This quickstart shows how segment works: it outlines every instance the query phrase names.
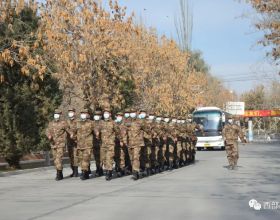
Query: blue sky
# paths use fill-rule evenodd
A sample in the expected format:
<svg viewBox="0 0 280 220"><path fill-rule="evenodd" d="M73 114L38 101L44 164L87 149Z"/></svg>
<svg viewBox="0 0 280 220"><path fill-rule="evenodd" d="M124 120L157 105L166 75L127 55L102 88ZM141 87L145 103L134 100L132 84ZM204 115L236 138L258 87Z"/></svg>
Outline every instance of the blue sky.
<svg viewBox="0 0 280 220"><path fill-rule="evenodd" d="M252 17L254 17L254 12L245 1L229 0L189 0L193 11L193 36L192 49L202 51L204 58L211 68L211 73L223 80L226 87L235 91L239 94L250 89L255 85L262 83L266 84L269 80L266 77L270 78L277 77L277 69L265 57L265 49L256 45L256 42L261 39L262 33L256 31L253 26L252 21ZM177 38L174 23L174 16L179 13L179 0L119 0L120 4L127 6L128 13L135 12L136 20L141 17L147 27L155 27L160 35L164 34L170 37Z"/></svg>

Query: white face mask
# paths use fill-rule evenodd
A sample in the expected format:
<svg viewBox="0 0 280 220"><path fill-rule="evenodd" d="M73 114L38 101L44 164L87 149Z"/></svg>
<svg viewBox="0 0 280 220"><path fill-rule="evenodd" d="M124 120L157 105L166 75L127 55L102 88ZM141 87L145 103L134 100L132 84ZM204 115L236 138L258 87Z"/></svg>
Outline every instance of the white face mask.
<svg viewBox="0 0 280 220"><path fill-rule="evenodd" d="M233 123L233 119L228 119L228 121L231 125Z"/></svg>
<svg viewBox="0 0 280 220"><path fill-rule="evenodd" d="M139 119L145 119L146 117L146 113L143 112L139 114Z"/></svg>
<svg viewBox="0 0 280 220"><path fill-rule="evenodd" d="M136 113L130 113L130 117L132 118L136 118Z"/></svg>
<svg viewBox="0 0 280 220"><path fill-rule="evenodd" d="M188 119L188 122L191 123L192 123L192 119Z"/></svg>
<svg viewBox="0 0 280 220"><path fill-rule="evenodd" d="M155 116L151 115L147 118L150 120L154 120L155 118Z"/></svg>
<svg viewBox="0 0 280 220"><path fill-rule="evenodd" d="M181 123L184 124L185 122L185 120L182 120Z"/></svg>
<svg viewBox="0 0 280 220"><path fill-rule="evenodd" d="M69 118L73 118L75 114L73 113L75 112L68 112L68 116Z"/></svg>
<svg viewBox="0 0 280 220"><path fill-rule="evenodd" d="M129 113L125 113L124 116L125 118L129 118L130 114Z"/></svg>
<svg viewBox="0 0 280 220"><path fill-rule="evenodd" d="M82 120L86 120L87 118L87 114L83 113L80 115L80 116Z"/></svg>
<svg viewBox="0 0 280 220"><path fill-rule="evenodd" d="M181 120L177 120L177 124L180 124L181 122Z"/></svg>
<svg viewBox="0 0 280 220"><path fill-rule="evenodd" d="M161 120L161 117L157 117L156 120L158 122L162 121Z"/></svg>
<svg viewBox="0 0 280 220"><path fill-rule="evenodd" d="M172 119L172 123L176 123L178 121L176 119Z"/></svg>
<svg viewBox="0 0 280 220"><path fill-rule="evenodd" d="M103 114L104 118L105 119L109 119L110 117L110 113L106 112Z"/></svg>
<svg viewBox="0 0 280 220"><path fill-rule="evenodd" d="M116 121L117 122L121 122L123 118L121 117L123 116L117 116Z"/></svg>
<svg viewBox="0 0 280 220"><path fill-rule="evenodd" d="M167 124L168 123L170 119L168 118L164 118L164 120Z"/></svg>
<svg viewBox="0 0 280 220"><path fill-rule="evenodd" d="M54 114L54 119L59 119L60 118L60 114Z"/></svg>
<svg viewBox="0 0 280 220"><path fill-rule="evenodd" d="M101 116L99 115L94 115L94 119L95 121L99 121L101 118Z"/></svg>

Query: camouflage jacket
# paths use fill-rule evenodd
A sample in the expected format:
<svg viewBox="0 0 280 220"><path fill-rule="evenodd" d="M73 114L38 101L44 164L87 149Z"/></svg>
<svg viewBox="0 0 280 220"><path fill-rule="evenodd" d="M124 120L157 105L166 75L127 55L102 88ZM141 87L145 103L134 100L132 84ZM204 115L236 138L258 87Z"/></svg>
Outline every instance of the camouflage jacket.
<svg viewBox="0 0 280 220"><path fill-rule="evenodd" d="M57 121L54 121L50 122L46 131L47 138L48 137L50 137L51 147L54 148L60 148L65 147L66 140L68 133L67 134L68 127L67 123L65 121L61 120Z"/></svg>
<svg viewBox="0 0 280 220"><path fill-rule="evenodd" d="M77 135L76 131L77 125L77 120L75 119L72 120L70 119L68 120L67 121L68 128L67 133L68 133L67 138L67 147L77 147Z"/></svg>
<svg viewBox="0 0 280 220"><path fill-rule="evenodd" d="M76 128L77 142L77 148L80 149L86 149L93 148L94 128L94 122L90 120L85 120L87 121L78 121L77 124Z"/></svg>
<svg viewBox="0 0 280 220"><path fill-rule="evenodd" d="M143 122L139 119L136 119L132 120L126 120L127 131L128 137L128 145L129 147L140 146L144 146L144 130L145 130Z"/></svg>
<svg viewBox="0 0 280 220"><path fill-rule="evenodd" d="M123 122L119 122L121 123L116 123L116 138L125 145L128 145L128 129L125 123Z"/></svg>
<svg viewBox="0 0 280 220"><path fill-rule="evenodd" d="M100 140L103 147L106 147L106 145L114 145L115 143L115 138L117 133L118 133L116 124L115 123L113 120L108 120L110 121L100 121L97 128L95 129L95 133L97 133L97 131L100 135Z"/></svg>
<svg viewBox="0 0 280 220"><path fill-rule="evenodd" d="M244 135L242 131L241 127L235 124L228 124L224 126L222 133L222 135L226 142L236 141L238 140L238 136L243 142L244 140Z"/></svg>

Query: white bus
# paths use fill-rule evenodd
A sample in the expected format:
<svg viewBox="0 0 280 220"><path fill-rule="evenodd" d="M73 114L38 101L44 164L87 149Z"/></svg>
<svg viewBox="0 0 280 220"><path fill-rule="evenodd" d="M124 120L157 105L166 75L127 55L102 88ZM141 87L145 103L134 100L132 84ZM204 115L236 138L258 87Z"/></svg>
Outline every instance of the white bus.
<svg viewBox="0 0 280 220"><path fill-rule="evenodd" d="M201 107L196 109L193 113L193 120L198 124L203 126L203 132L199 131L196 132L196 133L198 140L196 145L196 149L198 150L205 149L218 149L223 150L225 149L225 145L224 140L222 136L222 130L225 124L227 117L229 114L225 112L219 108L215 107Z"/></svg>

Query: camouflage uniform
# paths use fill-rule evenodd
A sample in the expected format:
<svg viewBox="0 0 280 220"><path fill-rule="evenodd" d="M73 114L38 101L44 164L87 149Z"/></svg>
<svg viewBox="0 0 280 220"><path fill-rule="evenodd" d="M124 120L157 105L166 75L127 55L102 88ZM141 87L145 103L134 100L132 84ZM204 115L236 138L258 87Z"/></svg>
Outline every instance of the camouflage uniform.
<svg viewBox="0 0 280 220"><path fill-rule="evenodd" d="M169 122L167 143L168 147L168 154L169 168L172 169L174 165L175 155L175 151L176 147L177 139L176 125L172 123L170 123Z"/></svg>
<svg viewBox="0 0 280 220"><path fill-rule="evenodd" d="M117 122L116 125L116 136L115 155L116 165L118 169L117 171L119 171L121 175L124 175L125 170L126 166L126 158L128 142L127 129L127 128L124 121L122 120L121 122ZM122 113L118 113L117 116L123 116L123 114Z"/></svg>
<svg viewBox="0 0 280 220"><path fill-rule="evenodd" d="M157 172L160 171L161 160L162 138L161 139L162 133L162 122L156 121L154 125L153 130L152 149L152 157L153 165L156 169Z"/></svg>
<svg viewBox="0 0 280 220"><path fill-rule="evenodd" d="M68 128L67 143L67 147L70 160L71 167L73 171L73 174L71 174L71 178L73 176L77 177L78 173L78 171L77 169L79 161L78 162L77 144L77 138L75 128L76 130L77 125L77 121L74 117L67 119ZM73 109L68 110L74 112L75 110Z"/></svg>
<svg viewBox="0 0 280 220"><path fill-rule="evenodd" d="M155 127L154 121L150 120L146 120L144 124L145 128L144 136L145 152L145 156L144 154L145 160L145 167L148 169L154 168L155 167L155 163L153 155L154 148L153 141L153 133L154 125Z"/></svg>
<svg viewBox="0 0 280 220"><path fill-rule="evenodd" d="M94 123L94 134L93 149L93 153L96 165L96 174L97 176L101 176L103 175L103 171L101 161L101 135L100 131L102 122L101 120L102 116L102 112L101 111L97 111L93 114L96 116L100 117L99 120L94 120L93 125Z"/></svg>
<svg viewBox="0 0 280 220"><path fill-rule="evenodd" d="M54 121L49 124L49 125L46 132L47 136L51 136L51 147L54 160L54 163L57 170L61 170L63 169L62 162L62 158L64 153L65 147L65 143L67 135L67 131L68 127L66 122L64 121Z"/></svg>
<svg viewBox="0 0 280 220"><path fill-rule="evenodd" d="M106 180L110 180L112 176L112 173L114 161L114 151L115 145L116 127L115 123L111 118L107 120L105 120L100 122L99 130L101 139L100 152L101 164L102 168L104 165L105 170L107 171Z"/></svg>
<svg viewBox="0 0 280 220"><path fill-rule="evenodd" d="M177 138L176 153L176 165L179 166L181 165L184 160L184 156L183 141L184 141L183 137L182 126L181 124L177 124L176 127Z"/></svg>
<svg viewBox="0 0 280 220"><path fill-rule="evenodd" d="M88 179L90 161L91 159L93 147L93 146L94 124L92 120L87 119L85 120L78 121L76 129L77 139L77 143L78 157L81 158L80 164L83 175L87 177ZM87 109L80 113L85 113L89 114L88 113Z"/></svg>
<svg viewBox="0 0 280 220"><path fill-rule="evenodd" d="M46 131L46 134L49 139L51 143L51 147L54 161L54 164L57 170L57 178L55 179L59 180L63 178L62 171L63 169L62 160L65 149L65 146L67 135L68 126L66 122L62 120L55 120L51 122L50 122ZM59 110L55 110L55 114L60 114L61 116L61 111Z"/></svg>
<svg viewBox="0 0 280 220"><path fill-rule="evenodd" d="M230 168L234 168L237 164L238 158L239 158L238 141L238 137L244 142L245 142L244 135L241 129L241 127L235 124L227 124L223 129L222 134L225 141L227 156L230 167Z"/></svg>
<svg viewBox="0 0 280 220"><path fill-rule="evenodd" d="M144 143L144 138L143 122L139 119L133 119L127 122L128 128L127 132L128 136L128 149L130 160L132 165L132 169L136 177L139 178L140 166L140 155L141 149L143 149L145 144Z"/></svg>

